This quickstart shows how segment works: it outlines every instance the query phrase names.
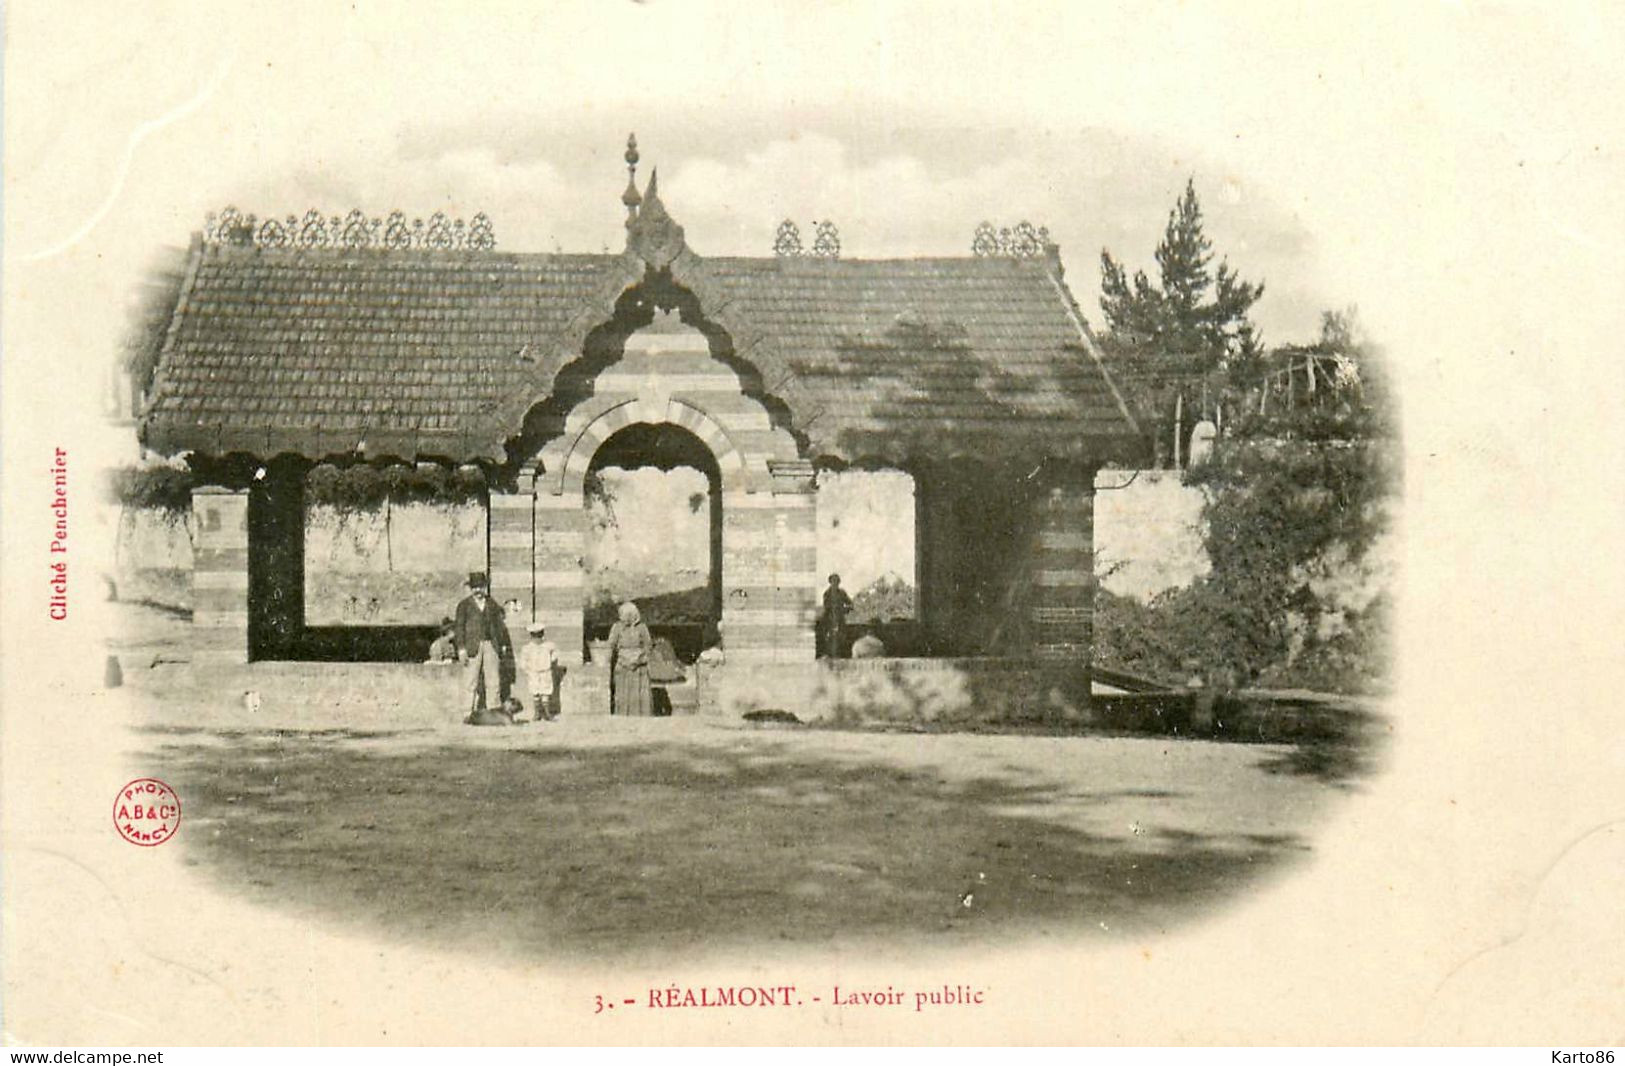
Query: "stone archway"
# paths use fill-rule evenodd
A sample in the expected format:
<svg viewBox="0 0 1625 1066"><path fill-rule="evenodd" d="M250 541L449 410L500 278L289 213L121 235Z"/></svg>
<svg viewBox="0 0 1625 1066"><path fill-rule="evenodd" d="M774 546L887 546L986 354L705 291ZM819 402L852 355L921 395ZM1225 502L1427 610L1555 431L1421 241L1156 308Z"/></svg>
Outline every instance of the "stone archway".
<svg viewBox="0 0 1625 1066"><path fill-rule="evenodd" d="M722 475L714 449L694 432L673 422L636 422L615 431L592 454L584 496L590 517L583 551L587 576L587 636L589 641L606 638L620 602L635 600L654 635L669 640L680 661L691 662L715 640L722 609Z"/></svg>
<svg viewBox="0 0 1625 1066"><path fill-rule="evenodd" d="M737 372L713 356L710 337L668 315L627 337L623 355L593 376L590 391L567 412L558 431L541 448L535 464L529 583L533 617L544 622L564 656L580 663L587 593L583 558L588 525L583 486L594 456L615 434L632 426L674 426L690 434L707 449L718 470L720 486L720 627L729 661L808 662L813 660L818 587L816 568L816 504L811 463L799 457L794 438L775 423L763 404L747 394ZM517 548L518 530L502 536ZM493 526L493 557L499 535Z"/></svg>
<svg viewBox="0 0 1625 1066"><path fill-rule="evenodd" d="M538 478L538 490L561 494L580 490L591 462L611 436L633 425L674 425L692 433L710 452L721 474L724 488L740 492L755 491L746 475L745 462L738 448L720 424L692 402L651 394L646 401L642 396L621 400L583 423L576 422L580 409L567 420L565 433L558 447L544 450L543 465L556 468ZM589 410L597 405L582 405Z"/></svg>

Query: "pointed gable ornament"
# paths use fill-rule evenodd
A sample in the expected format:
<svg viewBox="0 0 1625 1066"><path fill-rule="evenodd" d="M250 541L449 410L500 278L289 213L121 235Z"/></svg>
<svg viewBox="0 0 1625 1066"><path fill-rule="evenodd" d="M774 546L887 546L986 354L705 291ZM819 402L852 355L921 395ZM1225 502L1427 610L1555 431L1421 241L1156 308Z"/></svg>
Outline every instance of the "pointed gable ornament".
<svg viewBox="0 0 1625 1066"><path fill-rule="evenodd" d="M659 197L657 185L658 174L656 169L651 171L651 176L636 216L628 220L628 251L641 257L651 269L660 270L668 268L686 248L683 228L670 216Z"/></svg>
<svg viewBox="0 0 1625 1066"><path fill-rule="evenodd" d="M624 156L629 175L628 185L621 199L628 212L628 227L635 218L642 198L636 186L635 177L639 156L635 134L629 135Z"/></svg>

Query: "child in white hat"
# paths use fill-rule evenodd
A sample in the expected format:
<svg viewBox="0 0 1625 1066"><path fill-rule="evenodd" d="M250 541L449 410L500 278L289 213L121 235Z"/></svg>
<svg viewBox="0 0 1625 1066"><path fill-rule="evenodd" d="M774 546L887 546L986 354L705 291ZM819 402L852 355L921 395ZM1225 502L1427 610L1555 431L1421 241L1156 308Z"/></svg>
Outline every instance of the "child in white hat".
<svg viewBox="0 0 1625 1066"><path fill-rule="evenodd" d="M518 666L526 675L533 698L536 722L553 720L560 714L559 677L561 672L556 645L545 637L545 626L539 622L532 622L527 627L529 639L518 654Z"/></svg>

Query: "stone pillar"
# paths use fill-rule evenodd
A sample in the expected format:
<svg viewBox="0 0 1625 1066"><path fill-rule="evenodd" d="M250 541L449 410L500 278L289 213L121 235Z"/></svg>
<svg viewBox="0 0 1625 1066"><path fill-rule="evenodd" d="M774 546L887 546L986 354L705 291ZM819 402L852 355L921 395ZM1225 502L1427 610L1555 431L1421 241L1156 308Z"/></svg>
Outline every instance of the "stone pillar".
<svg viewBox="0 0 1625 1066"><path fill-rule="evenodd" d="M192 490L192 507L199 531L193 564L193 607L192 638L194 663L213 662L243 663L248 661L249 609L248 491L205 486Z"/></svg>
<svg viewBox="0 0 1625 1066"><path fill-rule="evenodd" d="M916 603L918 623L925 634L930 653L936 655L953 654L957 632L955 622L955 602L957 594L957 551L955 517L951 493L953 486L947 468L933 464L914 468L916 563Z"/></svg>
<svg viewBox="0 0 1625 1066"><path fill-rule="evenodd" d="M579 666L583 662L585 594L583 559L588 518L580 479L560 496L540 490L533 496L534 529L533 556L535 618L547 627L548 636L558 648L561 660L568 665Z"/></svg>
<svg viewBox="0 0 1625 1066"><path fill-rule="evenodd" d="M506 492L492 490L488 497L488 536L487 555L492 598L501 605L518 600L519 610L508 614L506 621L515 649L523 645L526 638L525 629L535 611L533 570L534 548L534 502L533 481L525 475L516 491Z"/></svg>
<svg viewBox="0 0 1625 1066"><path fill-rule="evenodd" d="M1049 482L1036 501L1029 606L1030 634L1035 658L1088 669L1090 657L1094 584L1093 563L1093 470L1069 469Z"/></svg>
<svg viewBox="0 0 1625 1066"><path fill-rule="evenodd" d="M309 463L284 456L269 463L250 486L248 498L248 655L254 661L298 658L305 630L305 479Z"/></svg>
<svg viewBox="0 0 1625 1066"><path fill-rule="evenodd" d="M816 554L816 498L814 476L810 461L769 461L772 491L752 493L725 488L723 494L722 607L723 645L729 662L813 662L819 582Z"/></svg>

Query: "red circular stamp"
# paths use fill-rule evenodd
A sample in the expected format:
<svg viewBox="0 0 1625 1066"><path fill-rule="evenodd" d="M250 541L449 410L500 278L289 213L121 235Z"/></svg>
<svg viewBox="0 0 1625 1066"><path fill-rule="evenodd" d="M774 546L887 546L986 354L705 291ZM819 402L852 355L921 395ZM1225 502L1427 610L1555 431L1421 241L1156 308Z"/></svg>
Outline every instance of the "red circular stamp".
<svg viewBox="0 0 1625 1066"><path fill-rule="evenodd" d="M115 828L124 839L139 846L150 847L167 842L178 829L181 815L180 802L174 790L160 779L143 778L132 781L121 789L115 800L113 813Z"/></svg>

